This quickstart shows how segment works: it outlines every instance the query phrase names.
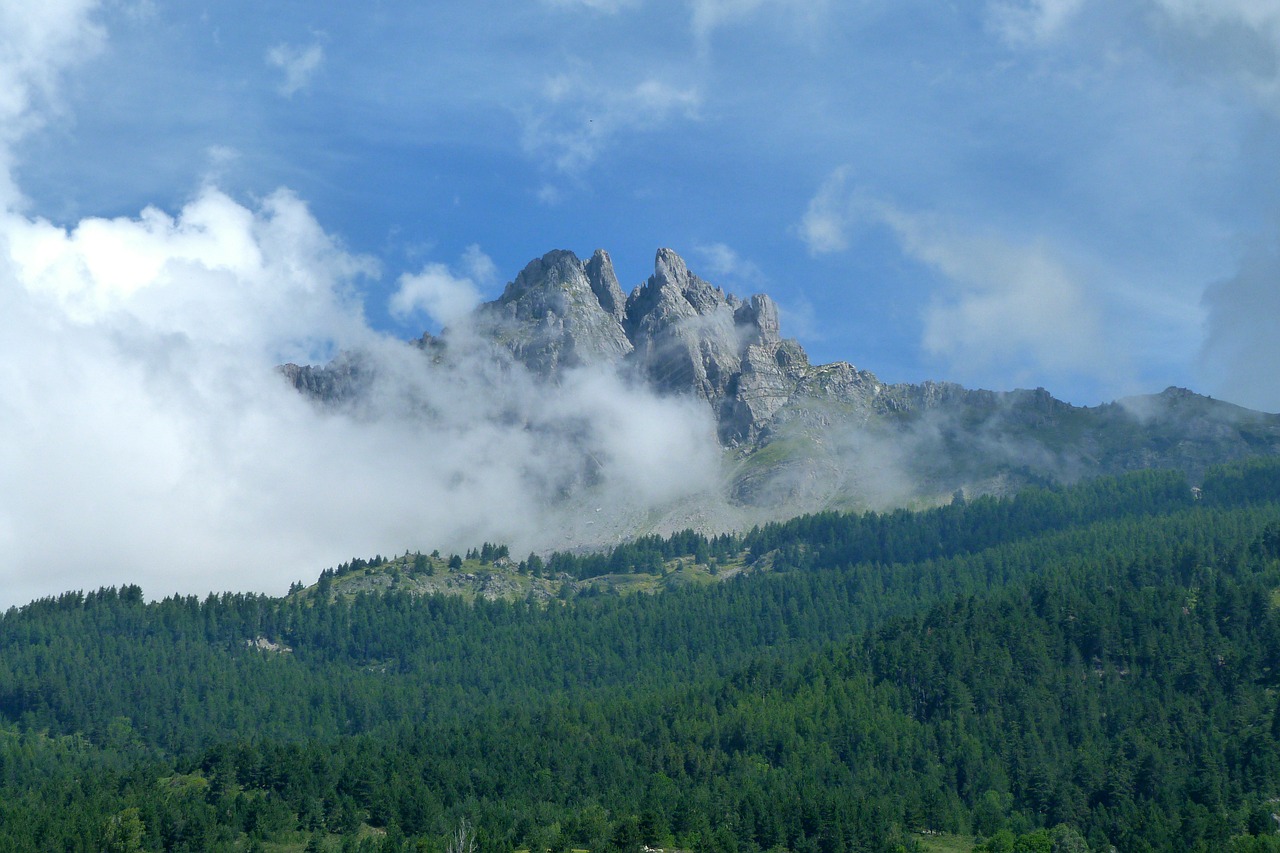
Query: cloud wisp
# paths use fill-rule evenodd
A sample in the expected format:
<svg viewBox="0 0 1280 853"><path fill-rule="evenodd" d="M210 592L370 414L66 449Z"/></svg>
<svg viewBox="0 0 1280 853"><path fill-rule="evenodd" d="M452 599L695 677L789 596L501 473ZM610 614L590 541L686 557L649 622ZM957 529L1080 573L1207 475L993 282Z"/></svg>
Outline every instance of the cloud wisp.
<svg viewBox="0 0 1280 853"><path fill-rule="evenodd" d="M1042 44L1051 40L1071 22L1085 4L1086 0L1031 0L1025 3L1014 0L999 0L988 4L987 15L989 26L1011 45L1031 45Z"/></svg>
<svg viewBox="0 0 1280 853"><path fill-rule="evenodd" d="M429 263L418 273L401 275L397 289L389 301L389 309L392 315L403 321L425 318L439 328L463 321L483 300L482 291L496 281L497 272L492 260L474 244L467 249L461 261L463 273L457 274L444 264Z"/></svg>
<svg viewBox="0 0 1280 853"><path fill-rule="evenodd" d="M695 246L695 252L702 265L710 274L718 279L728 279L741 282L749 287L756 287L765 280L765 276L755 262L744 257L731 247L724 243L711 243Z"/></svg>
<svg viewBox="0 0 1280 853"><path fill-rule="evenodd" d="M542 87L539 109L526 112L523 118L523 144L526 152L562 174L578 178L596 161L604 148L626 132L652 131L676 120L697 120L701 97L697 87L676 85L655 77L649 77L631 85L613 87L586 80L581 75L565 73L548 78Z"/></svg>
<svg viewBox="0 0 1280 853"><path fill-rule="evenodd" d="M921 349L946 364L955 378L995 387L1039 385L1046 379L1091 379L1112 393L1129 393L1131 359L1107 332L1107 296L1056 245L1040 235L1027 238L962 226L942 216L909 211L869 197L852 184L848 167L837 168L823 181L795 230L813 255L846 251L855 230L875 227L887 229L904 255L937 275L940 283L921 309Z"/></svg>
<svg viewBox="0 0 1280 853"><path fill-rule="evenodd" d="M290 97L307 87L323 63L324 55L323 47L318 43L302 46L280 43L269 49L265 57L267 64L280 70L284 78L277 89L283 97Z"/></svg>
<svg viewBox="0 0 1280 853"><path fill-rule="evenodd" d="M857 196L850 189L851 169L847 165L838 167L825 179L812 199L796 228L796 232L812 256L844 251L849 245L849 231L859 220Z"/></svg>

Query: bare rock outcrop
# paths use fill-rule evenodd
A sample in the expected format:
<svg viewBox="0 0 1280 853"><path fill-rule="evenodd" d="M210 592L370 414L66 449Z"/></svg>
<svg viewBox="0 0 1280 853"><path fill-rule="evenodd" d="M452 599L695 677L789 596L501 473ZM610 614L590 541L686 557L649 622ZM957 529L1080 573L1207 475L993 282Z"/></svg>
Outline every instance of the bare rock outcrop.
<svg viewBox="0 0 1280 853"><path fill-rule="evenodd" d="M570 251L557 250L529 263L497 300L480 306L474 318L474 326L508 350L537 375L550 378L566 368L618 360L633 349L620 323L618 307L623 299L607 253L598 250L586 265Z"/></svg>

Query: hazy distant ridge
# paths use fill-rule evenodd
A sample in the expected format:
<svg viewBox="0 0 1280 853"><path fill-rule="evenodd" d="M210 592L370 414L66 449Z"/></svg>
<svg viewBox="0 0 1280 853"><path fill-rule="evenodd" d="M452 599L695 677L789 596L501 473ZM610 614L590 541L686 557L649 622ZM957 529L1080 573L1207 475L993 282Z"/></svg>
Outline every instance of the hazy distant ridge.
<svg viewBox="0 0 1280 853"><path fill-rule="evenodd" d="M463 321L419 341L415 363L391 365L368 354L347 354L324 367L285 365L284 372L298 389L330 405L375 406L369 390L388 379L403 391L413 384L405 376L444 371L462 383L530 383L533 388L562 390L592 371L610 376L637 397L694 401L711 417L725 469L698 487L635 510L627 520L600 518L601 530L576 529L587 541L690 523L707 530L829 507L882 507L947 501L953 493L1004 493L1030 483L1061 482L1143 468L1175 468L1195 479L1211 464L1280 452L1280 416L1251 411L1176 388L1095 407L1073 407L1042 389L1001 392L968 389L952 383L890 384L846 362L813 366L799 343L782 337L777 307L766 294L740 298L695 275L673 250L658 250L653 275L625 296L607 253L599 249L585 262L569 251L554 251L530 262L495 301L482 304ZM563 442L572 472L556 485L556 500L589 502L602 455L558 421L557 427L536 426L547 441Z"/></svg>

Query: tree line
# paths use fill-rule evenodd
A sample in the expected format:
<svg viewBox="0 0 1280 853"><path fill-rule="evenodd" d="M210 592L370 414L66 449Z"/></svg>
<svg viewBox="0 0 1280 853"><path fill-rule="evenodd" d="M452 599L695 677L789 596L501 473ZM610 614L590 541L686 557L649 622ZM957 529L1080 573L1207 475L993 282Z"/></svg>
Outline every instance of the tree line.
<svg viewBox="0 0 1280 853"><path fill-rule="evenodd" d="M462 819L474 825L481 852L639 851L642 844L709 853L837 853L920 849L927 831L974 835L982 850L1271 850L1279 847L1270 804L1280 791L1280 464L1261 461L1215 469L1194 492L1181 475L1151 472L910 513L819 514L727 537L647 537L601 555L553 556L546 563L572 575L691 558L756 560L774 569L656 595L507 603L388 592L354 596L226 594L147 601L138 586L68 593L9 610L0 620L0 849L254 850L277 843L332 850L441 850Z"/></svg>

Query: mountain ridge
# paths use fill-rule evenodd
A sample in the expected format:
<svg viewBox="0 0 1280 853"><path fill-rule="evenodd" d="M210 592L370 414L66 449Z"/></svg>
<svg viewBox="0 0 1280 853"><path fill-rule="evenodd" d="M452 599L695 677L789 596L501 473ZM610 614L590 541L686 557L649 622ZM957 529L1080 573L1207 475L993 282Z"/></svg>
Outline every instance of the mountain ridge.
<svg viewBox="0 0 1280 853"><path fill-rule="evenodd" d="M585 262L570 250L555 250L529 262L496 300L482 304L462 322L417 342L431 365L458 362L460 352L489 347L484 359L527 371L536 383L556 383L577 368L613 370L637 387L659 395L692 398L707 406L728 468L724 499L749 521L829 508L856 509L946 502L954 494L1005 494L1024 486L1148 468L1178 468L1194 480L1210 465L1253 456L1280 453L1280 415L1256 412L1177 388L1084 408L1057 399L1043 388L994 391L967 388L953 382L884 383L873 373L843 361L814 366L797 340L783 338L777 306L765 293L743 299L697 276L674 250L658 249L652 275L625 295L606 250L596 250ZM323 367L286 365L281 369L297 390L330 405L358 398L377 369L351 353Z"/></svg>

